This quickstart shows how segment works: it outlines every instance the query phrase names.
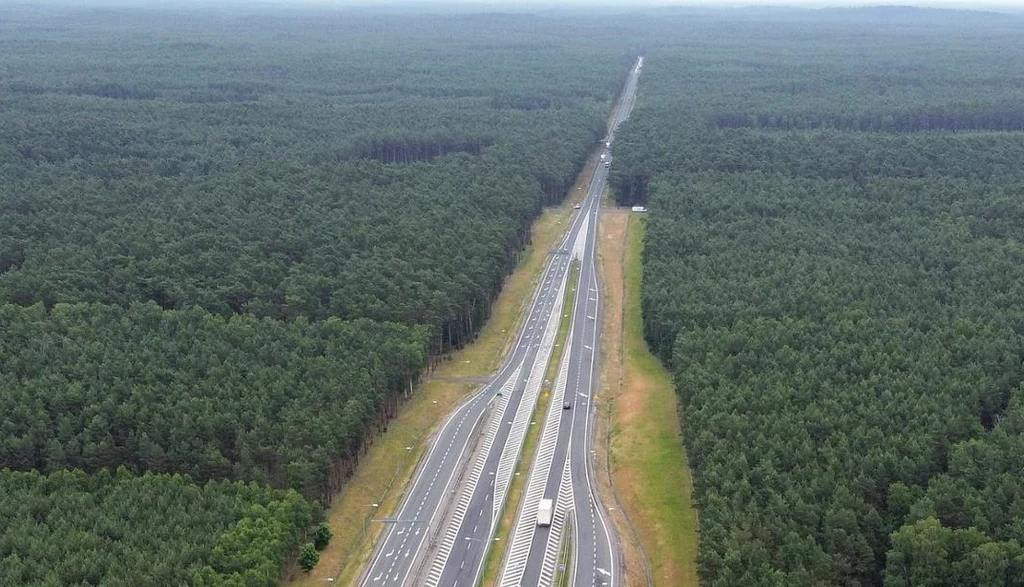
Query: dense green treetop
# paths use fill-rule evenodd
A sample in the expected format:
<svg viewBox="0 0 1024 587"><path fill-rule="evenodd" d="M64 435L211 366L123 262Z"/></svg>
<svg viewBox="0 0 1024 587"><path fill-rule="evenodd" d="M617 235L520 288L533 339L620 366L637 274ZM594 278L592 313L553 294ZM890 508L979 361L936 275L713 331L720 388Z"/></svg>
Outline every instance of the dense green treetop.
<svg viewBox="0 0 1024 587"><path fill-rule="evenodd" d="M7 154L0 170L0 299L20 304L91 301L120 304L151 300L168 309L197 305L217 314L245 313L282 318L367 317L430 327L434 354L465 343L486 317L488 306L528 238L528 226L543 204L556 202L573 181L594 142L604 134L604 117L632 59L619 39L611 51L601 40L611 29L595 20L525 16L368 16L327 12L239 18L140 11L76 12L73 20L43 21L27 10L2 25L7 84L0 87L0 146Z"/></svg>
<svg viewBox="0 0 1024 587"><path fill-rule="evenodd" d="M339 482L331 477L337 460L355 459L381 408L395 393L408 388L425 366L425 330L367 320L277 321L238 315L227 320L196 308L168 312L151 303L121 307L96 304L58 305L49 313L41 306L0 305L0 413L0 463L5 467L54 471L70 466L92 471L124 465L135 471L186 472L200 479L255 479L280 487L294 487L310 497L327 497Z"/></svg>
<svg viewBox="0 0 1024 587"><path fill-rule="evenodd" d="M255 484L216 482L199 485L185 476L150 474L135 476L123 468L114 473L106 471L91 475L77 470L48 474L0 471L0 571L0 584L47 587L90 585L105 587L137 587L174 585L271 587L278 584L279 570L289 553L301 540L317 512L295 492L274 491Z"/></svg>
<svg viewBox="0 0 1024 587"><path fill-rule="evenodd" d="M605 131L605 116L636 54L611 22L582 15L375 15L312 9L201 10L34 6L6 6L0 19L0 308L0 570L3 585L272 585L303 542L310 541L311 500L328 502L355 468L370 436L385 428L424 371L476 335L504 278L529 242L529 226L544 205L559 202Z"/></svg>
<svg viewBox="0 0 1024 587"><path fill-rule="evenodd" d="M709 18L681 39L653 39L646 58L637 109L617 138L612 182L619 202L648 204L642 297L646 338L675 375L700 519L700 571L703 584L725 586L1018 586L1024 573L1024 487L1020 458L1024 347L1024 186L1019 63L1024 57L1019 24L1007 17L928 13L929 27L916 24L922 13L896 11L891 21L855 18L872 10L831 17L782 13L764 20Z"/></svg>

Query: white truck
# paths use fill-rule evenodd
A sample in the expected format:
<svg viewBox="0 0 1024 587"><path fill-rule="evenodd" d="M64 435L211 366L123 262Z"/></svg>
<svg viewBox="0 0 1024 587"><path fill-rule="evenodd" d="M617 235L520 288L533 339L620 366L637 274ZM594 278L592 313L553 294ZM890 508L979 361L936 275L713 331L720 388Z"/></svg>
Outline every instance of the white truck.
<svg viewBox="0 0 1024 587"><path fill-rule="evenodd" d="M550 526L552 521L553 513L553 500L549 499L541 499L539 503L537 518L537 526Z"/></svg>

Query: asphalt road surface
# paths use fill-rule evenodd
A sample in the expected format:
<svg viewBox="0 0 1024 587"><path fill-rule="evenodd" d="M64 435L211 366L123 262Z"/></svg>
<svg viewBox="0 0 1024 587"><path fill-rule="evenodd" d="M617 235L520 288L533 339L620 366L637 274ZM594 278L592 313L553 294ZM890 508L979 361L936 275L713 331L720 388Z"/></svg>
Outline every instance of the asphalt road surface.
<svg viewBox="0 0 1024 587"><path fill-rule="evenodd" d="M556 570L569 574L572 586L614 586L619 578L618 558L613 536L593 482L592 438L599 379L598 360L600 349L600 290L596 266L597 226L599 210L599 195L603 192L607 168L603 168L595 178L592 187L593 205L584 210L590 218L580 248L580 278L570 337L566 351L569 355L562 395L552 400L571 407L563 410L556 428L557 439L549 464L539 462L548 455L539 452L531 475L544 474L542 494L527 495L527 500L554 499L556 516L563 516L563 524L572 527L571 569L562 569L559 553L564 533L557 521L550 527L539 527L534 524L536 505L527 501L521 511L516 530L511 542L513 551L506 558L500 583L501 587L552 585ZM633 69L613 120L615 129L628 117L634 103L636 86L642 65L642 57ZM608 149L604 159L611 164L611 153ZM607 141L611 144L614 134L614 128ZM528 554L513 552L528 549Z"/></svg>

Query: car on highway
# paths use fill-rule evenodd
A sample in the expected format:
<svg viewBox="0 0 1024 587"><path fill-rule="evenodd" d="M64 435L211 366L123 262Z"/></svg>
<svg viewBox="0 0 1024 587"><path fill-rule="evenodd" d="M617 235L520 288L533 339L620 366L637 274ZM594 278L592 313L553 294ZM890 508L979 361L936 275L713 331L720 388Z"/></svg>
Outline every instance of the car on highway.
<svg viewBox="0 0 1024 587"><path fill-rule="evenodd" d="M581 205L579 204L574 204L573 208L576 209L580 209L581 207Z"/></svg>
<svg viewBox="0 0 1024 587"><path fill-rule="evenodd" d="M569 402L564 402L563 405L563 409L571 409L571 403Z"/></svg>
<svg viewBox="0 0 1024 587"><path fill-rule="evenodd" d="M553 514L553 500L549 499L541 499L538 506L537 525L538 526L546 527L551 525Z"/></svg>

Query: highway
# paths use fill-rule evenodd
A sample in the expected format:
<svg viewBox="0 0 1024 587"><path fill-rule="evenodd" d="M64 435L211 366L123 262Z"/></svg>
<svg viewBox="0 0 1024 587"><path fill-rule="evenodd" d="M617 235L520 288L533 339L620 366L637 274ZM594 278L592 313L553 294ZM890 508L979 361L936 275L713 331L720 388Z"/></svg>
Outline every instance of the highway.
<svg viewBox="0 0 1024 587"><path fill-rule="evenodd" d="M600 291L596 262L597 230L600 200L608 170L603 168L595 175L584 211L587 221L573 249L573 257L580 260L579 286L565 356L556 380L552 405L531 471L523 504L520 510L505 558L499 585L503 587L550 586L554 581L567 528L571 526L571 568L565 569L573 586L614 586L619 578L618 554L608 520L598 497L593 475L592 444L599 378L598 358L600 351ZM641 57L632 71L606 143L612 144L615 130L628 116L634 103L636 87L642 65ZM536 522L539 499L554 499L554 518L550 527L539 527ZM611 151L606 148L605 159L611 165Z"/></svg>
<svg viewBox="0 0 1024 587"><path fill-rule="evenodd" d="M588 455L591 405L590 390L596 380L597 322L597 276L594 267L597 216L608 167L599 164L579 212L575 214L560 246L553 249L521 330L503 366L491 382L475 393L454 411L431 440L431 446L419 466L394 517L374 520L387 525L359 582L368 587L416 585L453 587L475 585L480 577L489 545L503 546L493 538L533 414L541 390L561 316L570 259L581 259L580 288L572 313L573 327L562 365L576 365L572 383L563 389L588 395L578 410L560 410L559 417L580 433L557 437L558 467L570 463L574 487L577 474L583 482L574 503L576 534L595 544L592 563L576 558L579 577L601 571L614 573L611 536L589 488L590 466ZM630 75L612 127L624 120L632 103L640 61ZM589 347L589 367L579 354L584 344ZM568 504L559 501L562 511Z"/></svg>
<svg viewBox="0 0 1024 587"><path fill-rule="evenodd" d="M444 528L444 523L457 489L464 488L474 470L465 466L480 426L487 423L482 418L487 413L493 422L504 422L505 414L516 414L526 387L522 372L525 365L534 363L544 333L542 328L559 298L559 281L563 280L568 263L564 256L554 255L545 271L542 284L531 304L527 321L507 360L493 381L472 396L452 414L432 440L431 448L423 459L395 516L377 523L385 523L389 526L378 543L361 583L368 586L419 584L415 581L422 573L416 566L425 555L423 550L433 550ZM510 432L509 426L497 426L491 446L504 447ZM487 487L493 487L494 479L489 477Z"/></svg>
<svg viewBox="0 0 1024 587"><path fill-rule="evenodd" d="M599 350L598 329L599 294L594 257L598 196L603 189L606 170L602 165L591 186L592 203L581 210L586 217L586 231L582 231L573 248L573 257L580 260L579 283L575 306L571 309L572 323L540 445L530 473L526 493L508 550L500 582L501 587L551 584L554 578L559 545L564 534L566 515L572 511L574 542L581 551L586 548L585 566L577 576L592 575L598 564L606 572L612 573L611 549L607 530L599 523L592 499L589 481L589 438L588 433L593 408L592 395L598 380L596 354ZM542 497L555 501L555 515L551 527L537 527L537 505ZM601 548L600 556L596 556L594 546Z"/></svg>

